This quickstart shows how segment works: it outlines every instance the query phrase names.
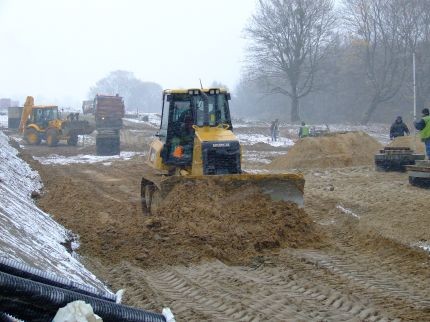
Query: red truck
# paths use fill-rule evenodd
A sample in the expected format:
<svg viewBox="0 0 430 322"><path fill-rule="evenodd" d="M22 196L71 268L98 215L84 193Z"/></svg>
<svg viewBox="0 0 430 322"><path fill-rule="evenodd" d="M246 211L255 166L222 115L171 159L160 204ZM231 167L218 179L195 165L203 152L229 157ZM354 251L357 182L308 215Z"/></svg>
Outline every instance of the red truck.
<svg viewBox="0 0 430 322"><path fill-rule="evenodd" d="M124 117L125 111L124 101L122 97L117 94L114 96L102 95L98 95L94 98L93 111L95 118L96 132L97 130L96 139L96 147L97 155L113 155L120 154L120 131L123 125L122 118Z"/></svg>

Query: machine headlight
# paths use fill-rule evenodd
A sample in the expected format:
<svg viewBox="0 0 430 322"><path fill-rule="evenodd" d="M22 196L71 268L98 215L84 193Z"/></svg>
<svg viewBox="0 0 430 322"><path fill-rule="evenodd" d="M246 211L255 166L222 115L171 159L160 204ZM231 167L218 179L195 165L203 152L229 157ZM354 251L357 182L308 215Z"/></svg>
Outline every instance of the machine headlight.
<svg viewBox="0 0 430 322"><path fill-rule="evenodd" d="M199 95L200 93L201 92L197 89L191 90L193 89L189 90L188 89L188 94L191 95Z"/></svg>

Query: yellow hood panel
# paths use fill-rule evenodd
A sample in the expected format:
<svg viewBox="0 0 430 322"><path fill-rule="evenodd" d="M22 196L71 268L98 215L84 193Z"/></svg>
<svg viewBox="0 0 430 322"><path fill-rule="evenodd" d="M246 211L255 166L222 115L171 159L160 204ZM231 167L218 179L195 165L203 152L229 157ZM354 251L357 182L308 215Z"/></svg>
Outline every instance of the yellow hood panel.
<svg viewBox="0 0 430 322"><path fill-rule="evenodd" d="M210 127L206 126L208 127L199 127L195 129L195 132L196 136L201 142L206 141L237 141L236 137L231 130L227 130L223 128L217 127Z"/></svg>

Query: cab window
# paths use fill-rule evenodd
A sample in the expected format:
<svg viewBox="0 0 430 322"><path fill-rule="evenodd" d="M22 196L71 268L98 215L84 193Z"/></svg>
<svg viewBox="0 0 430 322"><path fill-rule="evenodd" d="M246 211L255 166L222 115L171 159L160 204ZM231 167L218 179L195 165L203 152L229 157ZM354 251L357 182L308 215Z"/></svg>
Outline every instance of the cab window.
<svg viewBox="0 0 430 322"><path fill-rule="evenodd" d="M160 138L163 141L165 141L167 134L168 125L169 111L170 102L168 100L168 96L170 95L164 95L163 101L163 105L162 116L161 124L159 132Z"/></svg>

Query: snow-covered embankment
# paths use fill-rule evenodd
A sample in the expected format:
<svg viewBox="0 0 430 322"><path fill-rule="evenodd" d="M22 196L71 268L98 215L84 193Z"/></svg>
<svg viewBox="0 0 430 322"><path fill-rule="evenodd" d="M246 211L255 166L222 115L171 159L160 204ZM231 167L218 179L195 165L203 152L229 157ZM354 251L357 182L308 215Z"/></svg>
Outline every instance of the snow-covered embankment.
<svg viewBox="0 0 430 322"><path fill-rule="evenodd" d="M18 157L18 151L9 145L8 137L0 130L0 256L10 258L42 270L68 278L74 282L91 285L101 290L107 290L106 286L100 281L66 250L62 243L66 243L71 233L58 223L48 214L39 209L31 198L32 191L39 191L42 186L39 174L31 169L28 164Z"/></svg>

